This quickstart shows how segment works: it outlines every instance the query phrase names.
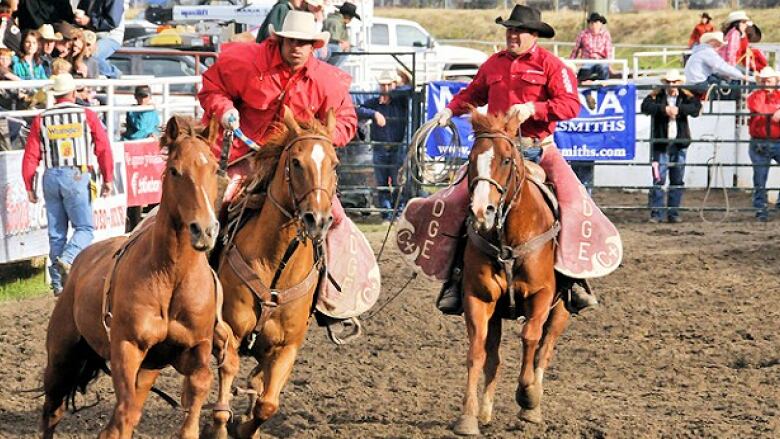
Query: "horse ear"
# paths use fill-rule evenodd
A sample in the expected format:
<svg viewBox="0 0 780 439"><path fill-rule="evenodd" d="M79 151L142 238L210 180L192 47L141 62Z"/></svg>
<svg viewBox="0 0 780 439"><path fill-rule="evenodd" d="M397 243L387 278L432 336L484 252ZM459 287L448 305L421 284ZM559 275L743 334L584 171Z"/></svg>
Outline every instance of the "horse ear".
<svg viewBox="0 0 780 439"><path fill-rule="evenodd" d="M208 144L211 145L215 144L217 138L220 131L220 126L219 122L216 117L212 117L209 121L208 125L202 130L200 136L206 139Z"/></svg>
<svg viewBox="0 0 780 439"><path fill-rule="evenodd" d="M503 118L505 118L505 125L504 129L506 133L511 137L516 137L521 124L517 117L510 117L507 115Z"/></svg>
<svg viewBox="0 0 780 439"><path fill-rule="evenodd" d="M182 117L178 115L173 115L168 121L165 127L162 138L160 144L168 147L169 154L175 144L175 140L179 137L183 128L187 126Z"/></svg>
<svg viewBox="0 0 780 439"><path fill-rule="evenodd" d="M301 129L292 111L288 106L284 105L283 110L283 119L284 123L290 131L297 135L301 133Z"/></svg>
<svg viewBox="0 0 780 439"><path fill-rule="evenodd" d="M326 121L326 130L332 137L335 132L336 126L336 120L335 109L331 108L327 110Z"/></svg>

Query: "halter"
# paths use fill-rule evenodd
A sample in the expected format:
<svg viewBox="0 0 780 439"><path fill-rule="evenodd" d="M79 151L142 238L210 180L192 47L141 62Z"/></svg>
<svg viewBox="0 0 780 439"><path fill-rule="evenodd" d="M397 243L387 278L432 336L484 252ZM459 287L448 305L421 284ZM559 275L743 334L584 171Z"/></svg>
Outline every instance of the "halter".
<svg viewBox="0 0 780 439"><path fill-rule="evenodd" d="M316 186L311 189L299 197L296 194L291 177L291 162L289 151L293 145L304 140L319 140L324 141L332 146L332 140L324 136L312 134L313 135L306 135L294 138L284 146L283 151L286 155L285 162L284 177L288 187L288 194L292 202L293 208L291 212L284 208L275 198L272 194L270 185L268 188L268 198L283 214L287 218L292 221L299 217L300 213L299 204L305 197L314 192L321 191L325 193L332 202L333 195L332 192L320 186ZM302 231L299 223L298 234L300 235Z"/></svg>

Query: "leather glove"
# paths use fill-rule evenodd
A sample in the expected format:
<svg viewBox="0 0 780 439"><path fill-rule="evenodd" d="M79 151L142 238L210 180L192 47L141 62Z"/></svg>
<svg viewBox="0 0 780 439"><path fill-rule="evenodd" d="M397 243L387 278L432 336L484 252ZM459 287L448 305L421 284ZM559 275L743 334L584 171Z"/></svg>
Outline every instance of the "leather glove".
<svg viewBox="0 0 780 439"><path fill-rule="evenodd" d="M439 127L446 127L450 122L453 115L452 110L445 108L436 114L433 119L437 121Z"/></svg>
<svg viewBox="0 0 780 439"><path fill-rule="evenodd" d="M224 113L221 120L221 123L224 128L233 130L239 127L239 114L237 109L233 108Z"/></svg>
<svg viewBox="0 0 780 439"><path fill-rule="evenodd" d="M534 102L529 102L521 104L516 104L509 108L508 117L516 117L520 123L524 122L532 116L534 115L535 111Z"/></svg>

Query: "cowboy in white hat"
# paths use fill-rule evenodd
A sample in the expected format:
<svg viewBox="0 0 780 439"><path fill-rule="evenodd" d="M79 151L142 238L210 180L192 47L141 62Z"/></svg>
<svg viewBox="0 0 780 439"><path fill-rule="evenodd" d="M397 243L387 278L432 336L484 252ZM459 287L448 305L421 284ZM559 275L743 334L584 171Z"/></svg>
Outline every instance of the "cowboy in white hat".
<svg viewBox="0 0 780 439"><path fill-rule="evenodd" d="M42 189L47 211L50 258L53 264L50 268L51 286L55 296L61 293L64 281L76 256L92 242L94 229L90 199L90 156L96 157L104 182L101 189L101 196L108 196L113 188L113 174L114 164L108 136L96 113L91 110L75 104L76 83L69 73L52 76L53 84L50 91L56 97L55 106L34 117L26 144L22 164L22 174L29 201L36 204L40 198L34 183L37 166L43 161L45 170L42 181ZM68 239L69 223L74 233Z"/></svg>
<svg viewBox="0 0 780 439"><path fill-rule="evenodd" d="M653 188L649 192L649 203L651 210L650 222L655 223L666 221L677 223L682 221L679 210L683 193L684 171L687 149L690 143L690 132L688 117L698 117L701 109L701 101L689 91L681 88L686 78L676 69L667 72L660 80L664 86L654 89L643 101L641 107L643 113L651 116L651 134L652 142L651 151ZM665 198L663 187L667 181L667 174L669 178L669 189Z"/></svg>
<svg viewBox="0 0 780 439"><path fill-rule="evenodd" d="M749 80L748 76L734 66L730 65L718 54L717 49L724 45L723 33L718 31L703 34L698 45L694 46L690 57L685 66L685 73L688 83L693 84L690 88L699 93L705 92L710 86L714 84L728 87L731 81Z"/></svg>
<svg viewBox="0 0 780 439"><path fill-rule="evenodd" d="M291 108L297 118L302 120L316 118L325 123L328 109L335 110L337 122L333 137L334 145L343 146L354 137L357 127L357 118L349 93L351 78L347 73L312 56L314 50L328 44L329 32L317 32L313 14L301 11L289 11L280 30L269 26L272 37L260 43L233 43L224 45L217 61L203 76L203 87L198 95L206 120L216 117L227 128L234 129L240 127L244 134L261 145L272 132L274 122L281 120L284 105ZM250 153L248 146L236 138L230 153L231 166L227 173L235 179L225 195L229 198L239 179L249 171L248 161L244 160ZM215 147L215 154L219 156L221 137Z"/></svg>
<svg viewBox="0 0 780 439"><path fill-rule="evenodd" d="M723 47L719 51L721 56L732 66L736 66L738 62L738 53L741 41L745 34L747 27L751 24L746 12L742 10L738 10L730 13L723 25L724 43Z"/></svg>
<svg viewBox="0 0 780 439"><path fill-rule="evenodd" d="M295 10L300 11L307 11L315 14L315 20L318 24L318 29L321 30L323 19L321 11L324 6L324 0L279 0L273 6L258 29L255 40L258 44L271 36L270 27L281 28L288 13Z"/></svg>
<svg viewBox="0 0 780 439"><path fill-rule="evenodd" d="M51 69L51 65L54 59L53 53L57 42L63 39L61 34L55 34L53 26L49 24L44 24L39 27L38 31L40 35L41 44L40 60L48 77L52 75Z"/></svg>
<svg viewBox="0 0 780 439"><path fill-rule="evenodd" d="M767 197L766 184L770 165L772 160L780 164L780 89L775 88L780 82L780 72L775 71L772 67L766 66L756 76L756 81L761 88L752 92L747 99L747 106L751 114L749 125L749 131L751 138L749 153L753 167L753 206L756 210L756 219L763 222L768 221Z"/></svg>

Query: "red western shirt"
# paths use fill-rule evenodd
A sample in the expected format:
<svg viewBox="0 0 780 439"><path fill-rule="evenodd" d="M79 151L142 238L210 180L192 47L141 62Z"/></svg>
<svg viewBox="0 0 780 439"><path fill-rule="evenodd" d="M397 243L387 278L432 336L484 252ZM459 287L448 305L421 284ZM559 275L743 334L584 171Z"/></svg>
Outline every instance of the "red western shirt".
<svg viewBox="0 0 780 439"><path fill-rule="evenodd" d="M505 50L492 55L479 69L473 81L453 98L448 107L456 116L469 111L469 105L477 107L487 104L489 113L495 114L507 112L512 105L521 103L534 102L535 114L521 125L521 136L543 139L554 133L556 121L571 119L579 114L580 106L577 89L577 82L573 72L563 64L561 60L544 48L535 45L527 51L516 56Z"/></svg>
<svg viewBox="0 0 780 439"><path fill-rule="evenodd" d="M760 115L754 115L750 117L749 126L749 132L751 137L757 139L769 139L780 140L780 123L771 121L771 115L780 109L780 90L757 90L751 93L747 100L747 106L751 113L769 114L768 116ZM767 126L771 127L768 135L767 133Z"/></svg>
<svg viewBox="0 0 780 439"><path fill-rule="evenodd" d="M216 63L203 74L203 86L197 97L205 111L204 119L207 123L212 116L220 120L223 114L234 107L239 111L241 129L246 135L260 144L270 135L273 123L281 120L283 104L289 106L296 117L302 120L308 120L314 117L325 123L328 109L334 109L337 122L333 138L335 146L343 146L354 137L357 127L357 117L349 94L350 76L339 69L311 56L302 69L293 74L281 56L279 45L274 39L268 39L261 43L233 43L224 45ZM235 160L247 154L250 149L237 138L230 152L230 161ZM214 153L219 158L221 146L221 133L217 144L212 146Z"/></svg>
<svg viewBox="0 0 780 439"><path fill-rule="evenodd" d="M100 170L105 182L113 182L113 158L110 144L106 130L95 112L87 108L83 108L87 124L94 148L94 153L97 159ZM32 123L23 156L22 167L22 174L24 183L28 191L32 190L35 172L45 151L42 150L42 129L46 129L42 123L43 115L36 115ZM62 104L73 103L69 100L61 98L56 100L56 104ZM90 137L85 134L85 138Z"/></svg>
<svg viewBox="0 0 780 439"><path fill-rule="evenodd" d="M690 35L688 45L689 49L690 48L699 43L701 37L704 33L713 32L715 27L709 22L705 24L701 23L696 24Z"/></svg>

